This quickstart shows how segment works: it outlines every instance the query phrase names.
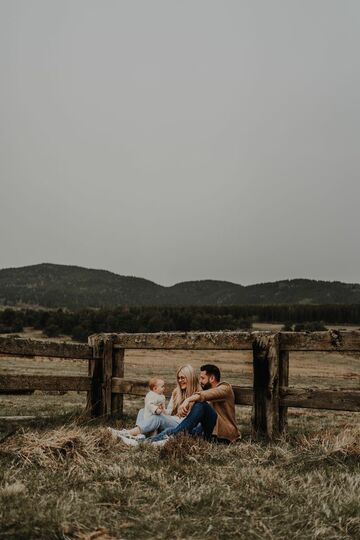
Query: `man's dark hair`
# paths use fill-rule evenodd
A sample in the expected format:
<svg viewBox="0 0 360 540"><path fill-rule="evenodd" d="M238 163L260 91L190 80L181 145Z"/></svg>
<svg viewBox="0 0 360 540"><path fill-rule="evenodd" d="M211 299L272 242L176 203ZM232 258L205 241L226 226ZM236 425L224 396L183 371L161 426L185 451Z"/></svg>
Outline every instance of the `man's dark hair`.
<svg viewBox="0 0 360 540"><path fill-rule="evenodd" d="M219 368L216 366L211 364L207 364L202 366L201 366L200 370L203 371L204 371L208 374L206 375L213 375L218 382L219 382L221 378L221 374Z"/></svg>

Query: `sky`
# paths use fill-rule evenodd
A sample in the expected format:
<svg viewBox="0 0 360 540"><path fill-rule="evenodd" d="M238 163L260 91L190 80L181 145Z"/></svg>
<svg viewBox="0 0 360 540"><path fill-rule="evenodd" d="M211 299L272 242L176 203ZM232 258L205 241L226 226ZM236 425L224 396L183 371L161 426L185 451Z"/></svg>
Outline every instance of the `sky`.
<svg viewBox="0 0 360 540"><path fill-rule="evenodd" d="M0 0L0 268L51 262L111 270L116 273L147 278L166 286L186 280L217 279L246 284L295 278L306 278L360 282L359 216L360 188L360 3L356 0L30 0Z"/></svg>

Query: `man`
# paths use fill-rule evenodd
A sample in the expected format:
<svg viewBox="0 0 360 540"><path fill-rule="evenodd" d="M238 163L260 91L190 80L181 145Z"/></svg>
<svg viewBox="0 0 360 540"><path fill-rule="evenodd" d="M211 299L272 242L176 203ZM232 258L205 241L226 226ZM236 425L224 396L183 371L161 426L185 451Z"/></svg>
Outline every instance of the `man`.
<svg viewBox="0 0 360 540"><path fill-rule="evenodd" d="M217 442L230 443L241 437L235 421L235 400L233 391L231 385L225 382L220 382L221 376L219 368L211 364L202 365L199 379L202 390L187 398L180 407L179 413L183 412L188 414L177 427L164 430L159 434L149 438L145 441L160 444L164 444L169 436L175 436L182 432L186 432L192 435L202 435L208 440L213 440ZM123 439L122 437L123 442L137 446L138 442Z"/></svg>
<svg viewBox="0 0 360 540"><path fill-rule="evenodd" d="M219 368L211 363L201 366L199 379L202 391L196 393L186 399L180 407L180 412L187 412L192 403L195 403L186 418L191 417L192 411L196 404L202 404L207 405L209 402L216 414L216 420L212 432L212 437L219 442L233 442L240 437L240 433L237 427L235 417L235 400L234 393L230 384L226 382L220 382L221 376ZM177 427L179 428L184 421ZM203 433L206 435L205 428Z"/></svg>

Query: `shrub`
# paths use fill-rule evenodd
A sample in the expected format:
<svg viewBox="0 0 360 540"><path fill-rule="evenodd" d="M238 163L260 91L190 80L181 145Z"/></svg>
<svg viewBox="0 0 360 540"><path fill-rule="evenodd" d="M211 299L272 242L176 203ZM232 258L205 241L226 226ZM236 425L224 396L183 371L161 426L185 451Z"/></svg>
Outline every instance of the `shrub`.
<svg viewBox="0 0 360 540"><path fill-rule="evenodd" d="M61 330L59 326L54 324L50 324L52 325L47 326L43 331L46 336L49 337L55 337L61 335Z"/></svg>
<svg viewBox="0 0 360 540"><path fill-rule="evenodd" d="M294 330L294 331L298 332L302 331L311 332L322 331L326 331L327 329L324 324L323 321L313 321L311 322L299 323L295 325Z"/></svg>
<svg viewBox="0 0 360 540"><path fill-rule="evenodd" d="M293 329L293 323L289 321L288 321L284 323L282 328L280 329L283 331L292 331Z"/></svg>
<svg viewBox="0 0 360 540"><path fill-rule="evenodd" d="M88 337L92 332L89 328L82 325L78 325L73 328L71 335L72 339L76 341L85 342L87 342Z"/></svg>

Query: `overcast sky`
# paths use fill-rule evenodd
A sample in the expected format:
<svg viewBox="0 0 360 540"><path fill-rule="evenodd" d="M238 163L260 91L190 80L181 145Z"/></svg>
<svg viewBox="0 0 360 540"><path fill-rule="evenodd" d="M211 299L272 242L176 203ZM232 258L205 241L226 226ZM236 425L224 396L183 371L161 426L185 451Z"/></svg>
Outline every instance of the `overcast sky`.
<svg viewBox="0 0 360 540"><path fill-rule="evenodd" d="M50 262L108 269L117 273L144 277L164 285L195 279L222 279L244 284L298 277L360 282L359 220L360 190L360 2L356 0L161 0L0 0L0 268Z"/></svg>

